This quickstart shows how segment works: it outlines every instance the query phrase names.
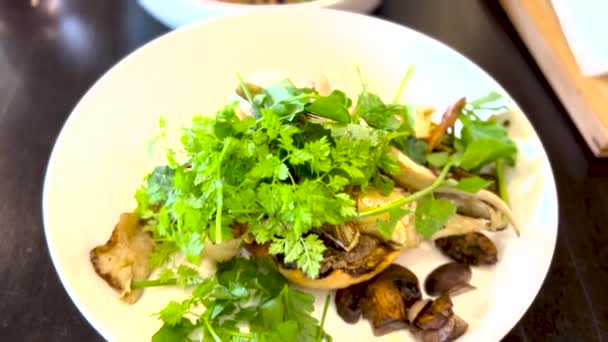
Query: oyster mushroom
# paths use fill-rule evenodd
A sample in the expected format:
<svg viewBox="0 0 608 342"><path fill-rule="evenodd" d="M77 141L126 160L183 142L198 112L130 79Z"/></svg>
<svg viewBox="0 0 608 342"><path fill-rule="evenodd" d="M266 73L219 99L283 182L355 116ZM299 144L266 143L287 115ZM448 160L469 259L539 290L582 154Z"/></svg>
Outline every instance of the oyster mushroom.
<svg viewBox="0 0 608 342"><path fill-rule="evenodd" d="M454 235L440 238L435 240L435 244L440 251L447 256L458 262L470 265L494 265L498 260L497 254L497 249L493 242L488 237L481 233L477 232L473 232L461 235Z"/></svg>
<svg viewBox="0 0 608 342"><path fill-rule="evenodd" d="M461 263L451 262L438 267L429 274L425 280L424 285L425 291L431 296L438 296L444 293L449 293L452 297L475 289L475 287L469 284L472 277L472 272L469 266Z"/></svg>
<svg viewBox="0 0 608 342"><path fill-rule="evenodd" d="M392 155L396 157L400 165L400 171L398 175L393 177L397 185L412 190L419 190L431 186L437 177L432 171L425 167L416 163L396 148L391 148ZM491 207L500 214L504 215L516 233L519 237L520 231L516 221L509 207L500 197L489 191L485 190L481 190L474 194L471 194L464 191L452 188L443 187L436 190L435 193L440 195L443 194L449 195L457 194L462 197L472 196L478 201L483 201L487 205ZM506 225L497 225L497 227L503 227Z"/></svg>
<svg viewBox="0 0 608 342"><path fill-rule="evenodd" d="M484 202L475 200L471 194L463 192L458 193L442 192L436 197L443 197L452 201L457 207L457 213L449 219L444 228L436 232L430 239L434 240L453 235L458 235L485 230L496 230L498 226L507 224L500 219L500 214ZM387 238L378 230L377 221L382 220L386 221L390 218L388 213L359 218L359 228L362 233L373 235L385 240L397 248L415 248L424 240L415 228L415 216L416 202L410 202L402 207L410 212L403 216L396 224L391 236ZM359 211L377 207L396 201L408 195L406 191L400 188L395 188L388 196L384 196L377 189L369 188L366 194L354 193Z"/></svg>
<svg viewBox="0 0 608 342"><path fill-rule="evenodd" d="M362 307L362 315L371 322L373 332L375 336L381 336L397 330L407 328L407 317L408 309L417 301L421 299L421 293L417 277L408 269L399 265L393 264L371 281L368 285Z"/></svg>
<svg viewBox="0 0 608 342"><path fill-rule="evenodd" d="M143 280L147 279L151 272L149 267L148 258L154 247L154 242L149 234L144 231L139 219L134 213L123 213L113 231L109 240L103 245L97 246L90 251L90 260L96 273L113 288L120 292L120 300L133 305L141 296L144 290L132 290L131 285L133 281Z"/></svg>

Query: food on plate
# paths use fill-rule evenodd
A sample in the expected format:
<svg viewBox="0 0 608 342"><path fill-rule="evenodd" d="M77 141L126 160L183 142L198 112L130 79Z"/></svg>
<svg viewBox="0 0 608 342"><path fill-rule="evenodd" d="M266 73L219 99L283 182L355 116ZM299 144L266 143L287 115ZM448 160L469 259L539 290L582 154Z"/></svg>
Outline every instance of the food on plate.
<svg viewBox="0 0 608 342"><path fill-rule="evenodd" d="M472 276L472 270L468 265L455 262L451 262L442 265L433 270L427 277L424 283L424 288L427 294L431 296L438 296L444 293L449 293L451 297L476 289L470 283Z"/></svg>
<svg viewBox="0 0 608 342"><path fill-rule="evenodd" d="M494 243L486 236L479 232L470 232L465 234L446 236L435 240L435 244L439 249L443 253L447 256L458 262L471 265L494 265L498 260L497 256L498 252Z"/></svg>
<svg viewBox="0 0 608 342"><path fill-rule="evenodd" d="M150 234L143 230L143 226L137 216L131 213L123 213L113 231L108 241L103 245L96 247L90 251L90 260L96 273L108 283L112 287L120 292L120 299L128 303L133 303L137 301L142 294L142 290L134 290L130 288L133 281L138 281L147 279L151 273L151 269L149 265L148 258L154 247L154 242Z"/></svg>
<svg viewBox="0 0 608 342"><path fill-rule="evenodd" d="M437 125L432 120L432 108L398 103L413 68L406 74L392 103L387 103L371 91L361 73L362 90L354 102L341 90L333 89L324 76L309 86L297 87L289 78L266 86L238 80L237 100L225 106L212 117L197 115L180 132L179 146L165 147L166 163L151 170L134 196L138 204L133 213L123 215L107 244L91 250L91 260L99 275L128 297L128 303L135 303L145 287L176 286L193 291L190 300L170 303L158 314L163 323L154 340L178 340L197 335L217 341L238 338L247 341L319 341L330 338L323 325L329 302L328 296L321 321L313 317L313 297L299 288L336 290L335 302L338 315L351 324L363 318L371 323L373 333L378 336L407 328L423 341L449 341L465 333L469 325L453 313L452 297L470 288L471 271L468 265L447 264L432 272L425 281L425 291L438 299L423 299L417 276L405 267L393 262L403 252L431 242L442 253L459 262L474 265L497 263L497 248L482 231L497 233L510 226L518 236L520 232L509 206L504 183L504 166L514 166L517 148L500 119L481 119L478 112L504 110L496 92L472 101L462 98L449 107ZM216 273L204 277L198 268L203 258L217 263ZM160 138L172 133L162 119Z"/></svg>
<svg viewBox="0 0 608 342"><path fill-rule="evenodd" d="M393 264L374 278L364 283L360 283L345 289L341 289L336 292L335 302L338 314L348 323L354 324L362 317L370 322L374 335L381 336L400 330L410 330L422 341L442 342L454 340L464 334L468 328L468 324L461 318L454 314L450 293L444 292L435 300L423 299L417 276L407 268L399 265Z"/></svg>

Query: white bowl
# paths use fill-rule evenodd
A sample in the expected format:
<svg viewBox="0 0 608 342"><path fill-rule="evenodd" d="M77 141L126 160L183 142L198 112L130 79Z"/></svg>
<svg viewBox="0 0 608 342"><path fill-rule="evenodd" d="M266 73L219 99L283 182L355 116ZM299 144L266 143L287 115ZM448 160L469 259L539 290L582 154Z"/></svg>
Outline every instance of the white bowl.
<svg viewBox="0 0 608 342"><path fill-rule="evenodd" d="M229 3L207 0L138 0L142 7L158 20L171 28L175 28L194 23L228 15L245 13L251 11L259 11L273 9L287 6L294 9L304 9L314 7L337 9L361 13L368 13L375 9L381 2L381 0L316 0L308 2L292 4L268 5L246 5Z"/></svg>
<svg viewBox="0 0 608 342"><path fill-rule="evenodd" d="M403 99L444 108L462 95L473 98L492 90L506 94L499 84L471 61L437 41L402 26L367 16L332 10L308 9L280 9L228 17L174 31L140 48L111 69L91 88L73 111L62 130L51 155L45 180L43 202L45 231L51 256L63 285L78 308L92 325L107 339L113 341L146 341L159 328L160 322L153 316L172 299L179 300L187 295L184 291L170 288L148 289L136 305L128 306L119 301L115 292L94 273L88 258L90 249L108 239L120 213L133 210L136 205L133 196L144 175L160 162L147 154L148 142L158 131L158 119L161 113L174 128L198 113L212 114L231 99L238 72L245 77L271 75L291 76L300 80L313 80L323 73L334 86L355 97L361 87L354 66L359 66L373 90L388 100L392 97L406 69L412 64L417 65ZM510 134L520 149L516 168L508 170L506 177L513 210L522 231L519 239L510 230L492 235L499 250L499 263L494 267L475 268L472 282L478 290L455 298L455 311L471 324L462 341L498 341L516 324L536 296L549 267L556 239L558 209L553 175L542 145L525 115L513 104ZM332 303L325 326L336 342L374 340L369 324L365 320L351 327L338 317ZM406 251L398 260L424 279L430 270L448 260L428 243L416 249ZM403 330L377 340L406 341L413 337ZM317 292L317 317L325 295ZM244 31L257 39L244 39Z"/></svg>

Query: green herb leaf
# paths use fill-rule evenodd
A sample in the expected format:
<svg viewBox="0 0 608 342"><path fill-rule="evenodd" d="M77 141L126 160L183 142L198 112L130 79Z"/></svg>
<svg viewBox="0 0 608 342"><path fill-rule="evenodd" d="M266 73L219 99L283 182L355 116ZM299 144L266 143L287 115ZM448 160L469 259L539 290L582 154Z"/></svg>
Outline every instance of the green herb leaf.
<svg viewBox="0 0 608 342"><path fill-rule="evenodd" d="M395 207L388 211L390 218L389 222L384 221L380 220L377 220L378 229L382 235L388 239L392 237L395 227L398 222L402 217L411 212L407 208Z"/></svg>
<svg viewBox="0 0 608 342"><path fill-rule="evenodd" d="M475 175L461 179L455 187L461 190L473 193L475 193L482 189L486 188L493 183L491 181L487 180Z"/></svg>
<svg viewBox="0 0 608 342"><path fill-rule="evenodd" d="M418 202L415 213L415 221L416 229L425 239L429 239L436 232L445 226L448 221L456 212L456 206L451 201L443 199L434 199L430 197L427 197Z"/></svg>
<svg viewBox="0 0 608 342"><path fill-rule="evenodd" d="M156 244L152 252L149 256L149 264L150 268L155 269L160 267L167 263L171 258L179 249L175 243L169 242L162 243Z"/></svg>
<svg viewBox="0 0 608 342"><path fill-rule="evenodd" d="M517 151L515 144L511 143L505 143L496 139L481 139L468 144L462 158L460 164L461 167L466 170L470 170L475 169L494 161L498 159L507 159L512 158Z"/></svg>
<svg viewBox="0 0 608 342"><path fill-rule="evenodd" d="M352 103L352 102L342 91L334 90L327 96L319 96L311 103L306 106L306 111L313 113L322 117L330 119L340 123L345 124L350 122L350 114L348 110Z"/></svg>
<svg viewBox="0 0 608 342"><path fill-rule="evenodd" d="M175 301L171 301L164 309L160 311L159 315L161 320L166 324L170 326L176 326L182 322L182 318L188 311L190 307L190 302L188 301L181 303Z"/></svg>
<svg viewBox="0 0 608 342"><path fill-rule="evenodd" d="M450 156L448 152L437 152L427 155L426 159L429 164L437 168L441 168L448 162L449 156Z"/></svg>
<svg viewBox="0 0 608 342"><path fill-rule="evenodd" d="M196 328L194 324L190 321L188 319L182 318L177 324L173 325L165 324L152 336L151 341L154 342L174 342L191 341L188 337Z"/></svg>

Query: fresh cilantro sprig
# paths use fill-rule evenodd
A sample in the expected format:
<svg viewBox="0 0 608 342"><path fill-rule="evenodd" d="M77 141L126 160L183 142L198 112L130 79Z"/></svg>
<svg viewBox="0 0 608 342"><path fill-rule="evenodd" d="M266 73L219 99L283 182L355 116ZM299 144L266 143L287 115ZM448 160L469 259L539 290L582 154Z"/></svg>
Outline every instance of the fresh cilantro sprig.
<svg viewBox="0 0 608 342"><path fill-rule="evenodd" d="M218 265L217 271L213 277L199 282L192 292L192 297L180 302L172 301L157 314L163 322L163 326L152 337L152 342L188 341L193 334L200 333L206 340L215 341L280 342L284 341L317 342L323 339L331 342L331 338L323 329L324 317L320 323L311 315L314 310L314 299L312 295L290 287L277 270L273 262L267 258L248 259L240 257ZM322 317L327 314L327 299ZM243 324L248 326L247 331L241 328Z"/></svg>

